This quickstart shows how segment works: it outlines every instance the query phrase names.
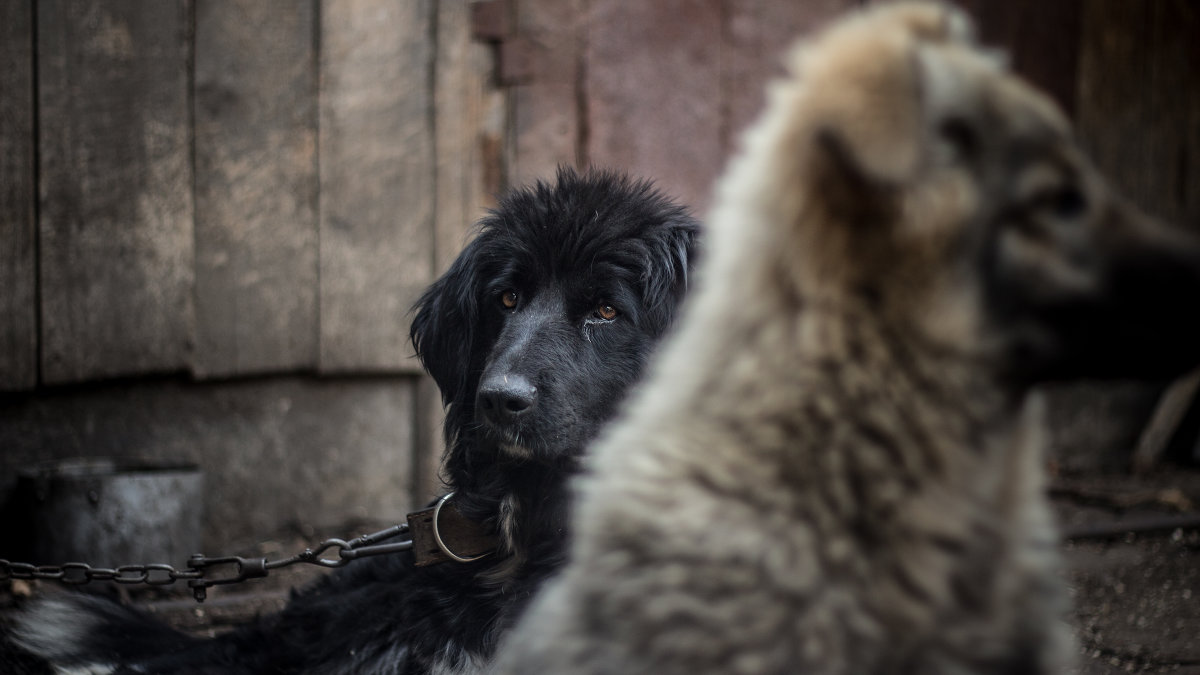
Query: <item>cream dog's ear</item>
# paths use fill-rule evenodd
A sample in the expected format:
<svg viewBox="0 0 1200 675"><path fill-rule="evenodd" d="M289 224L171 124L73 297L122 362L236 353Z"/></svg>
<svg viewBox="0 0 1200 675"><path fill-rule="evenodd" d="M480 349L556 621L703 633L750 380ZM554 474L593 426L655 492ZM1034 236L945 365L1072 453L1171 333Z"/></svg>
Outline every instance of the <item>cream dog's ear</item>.
<svg viewBox="0 0 1200 675"><path fill-rule="evenodd" d="M870 225L886 220L888 214L893 214L902 183L896 175L890 175L882 165L872 155L858 153L841 129L826 126L817 129L814 141L814 150L818 157L817 184L822 203L835 217L837 222Z"/></svg>
<svg viewBox="0 0 1200 675"><path fill-rule="evenodd" d="M965 132L973 126L960 123L978 107L971 102L979 93L971 86L969 70L955 58L970 51L961 48L973 44L973 26L964 13L950 7L900 4L889 11L845 28L849 38L840 41L839 48L822 53L818 59L803 64L812 75L808 82L817 103L816 145L819 163L834 173L834 177L868 191L860 196L870 198L872 189L889 190L911 181L926 163L945 122L951 121L945 135L950 143L971 141Z"/></svg>

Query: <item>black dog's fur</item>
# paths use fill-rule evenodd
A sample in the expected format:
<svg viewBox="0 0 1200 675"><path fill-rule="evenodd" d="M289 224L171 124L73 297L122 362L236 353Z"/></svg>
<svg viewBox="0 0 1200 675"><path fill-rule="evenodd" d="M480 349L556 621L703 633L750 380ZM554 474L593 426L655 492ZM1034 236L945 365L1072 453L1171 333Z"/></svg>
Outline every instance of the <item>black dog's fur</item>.
<svg viewBox="0 0 1200 675"><path fill-rule="evenodd" d="M501 632L511 624L536 589L564 560L567 484L581 453L640 374L651 349L670 325L686 289L698 227L686 212L644 183L611 173L578 174L564 168L554 183L511 192L481 224L479 234L419 301L411 335L417 354L440 388L447 409L445 483L461 513L496 530L503 542L500 552L478 561L416 568L409 553L363 560L333 573L295 596L283 611L213 640L197 640L181 635L128 608L93 598L48 599L24 617L17 640L61 667L97 663L118 672L227 673L467 673L487 661Z"/></svg>

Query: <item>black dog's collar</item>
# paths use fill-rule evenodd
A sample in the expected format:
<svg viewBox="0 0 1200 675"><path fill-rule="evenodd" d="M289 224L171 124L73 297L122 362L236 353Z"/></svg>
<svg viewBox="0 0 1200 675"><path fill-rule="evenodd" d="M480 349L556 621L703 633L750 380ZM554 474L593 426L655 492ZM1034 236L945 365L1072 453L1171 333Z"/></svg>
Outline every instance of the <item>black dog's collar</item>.
<svg viewBox="0 0 1200 675"><path fill-rule="evenodd" d="M488 555L500 545L496 535L479 524L464 517L449 500L455 493L451 492L440 498L436 505L407 515L409 530L412 539L415 565L421 567L451 561L463 563L475 561Z"/></svg>

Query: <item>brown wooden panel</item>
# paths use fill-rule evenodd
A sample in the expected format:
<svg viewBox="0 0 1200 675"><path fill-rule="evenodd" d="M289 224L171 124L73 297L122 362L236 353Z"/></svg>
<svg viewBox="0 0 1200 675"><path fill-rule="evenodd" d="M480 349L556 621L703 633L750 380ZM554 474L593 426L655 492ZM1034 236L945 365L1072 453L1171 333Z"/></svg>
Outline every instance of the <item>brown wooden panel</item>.
<svg viewBox="0 0 1200 675"><path fill-rule="evenodd" d="M527 184L536 179L552 178L558 165L578 166L587 163L586 150L582 144L587 132L583 126L580 75L582 66L583 4L581 0L517 0L516 35L506 41L501 51L499 68L502 78L515 78L504 82L512 85L514 146L510 178L513 185Z"/></svg>
<svg viewBox="0 0 1200 675"><path fill-rule="evenodd" d="M197 0L195 44L196 336L195 372L204 377L315 367L317 359L317 85L313 3L284 0Z"/></svg>
<svg viewBox="0 0 1200 675"><path fill-rule="evenodd" d="M40 234L43 378L48 384L186 368L192 335L193 237L192 174L189 147L188 71L190 9L186 1L140 0L118 3L52 0L37 4L40 132Z"/></svg>
<svg viewBox="0 0 1200 675"><path fill-rule="evenodd" d="M654 2L625 2L621 0L593 0L589 5L586 57L587 156L593 164L620 168L656 179L661 188L703 213L709 201L711 188L723 160L720 44L722 39L722 3L717 0L662 0Z"/></svg>
<svg viewBox="0 0 1200 675"><path fill-rule="evenodd" d="M1051 95L1069 115L1073 115L1076 107L1076 82L1078 72L1081 0L1056 0L1052 3L1041 0L957 0L972 15L978 24L981 38L986 45L1001 47L1008 53L1014 70Z"/></svg>
<svg viewBox="0 0 1200 675"><path fill-rule="evenodd" d="M33 388L37 382L36 231L34 216L35 193L34 176L33 29L32 2L0 2L0 391Z"/></svg>
<svg viewBox="0 0 1200 675"><path fill-rule="evenodd" d="M859 0L818 0L802 3L756 0L727 0L722 59L722 92L728 105L722 133L722 150L726 155L739 147L740 135L753 123L765 104L765 87L769 80L784 74L783 65L788 52L802 35L820 27L841 13L859 5Z"/></svg>
<svg viewBox="0 0 1200 675"><path fill-rule="evenodd" d="M321 5L320 106L320 332L319 367L324 371L387 371L416 369L408 339L409 308L433 276L433 217L435 200L432 109L433 1L423 0L396 3L389 0L323 0Z"/></svg>
<svg viewBox="0 0 1200 675"><path fill-rule="evenodd" d="M1083 9L1080 64L1078 125L1081 140L1111 181L1148 212L1195 227L1200 227L1200 196L1196 195L1195 167L1200 165L1200 67L1200 40L1200 13L1193 4L1180 1L1133 3L1116 0L1088 0Z"/></svg>

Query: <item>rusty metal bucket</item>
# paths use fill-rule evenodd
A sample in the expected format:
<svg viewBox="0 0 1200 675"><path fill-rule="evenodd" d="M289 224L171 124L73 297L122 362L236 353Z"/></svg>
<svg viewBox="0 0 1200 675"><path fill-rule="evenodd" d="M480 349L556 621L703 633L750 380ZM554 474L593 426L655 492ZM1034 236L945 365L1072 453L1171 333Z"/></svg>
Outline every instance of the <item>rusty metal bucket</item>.
<svg viewBox="0 0 1200 675"><path fill-rule="evenodd" d="M57 564L79 561L104 568L132 564L166 563L178 566L200 550L203 497L203 473L194 465L153 463L134 460L106 459L52 461L29 467L19 473L18 488L30 505L31 562L38 564Z"/></svg>

